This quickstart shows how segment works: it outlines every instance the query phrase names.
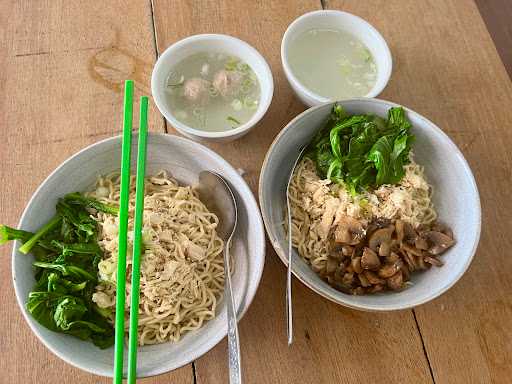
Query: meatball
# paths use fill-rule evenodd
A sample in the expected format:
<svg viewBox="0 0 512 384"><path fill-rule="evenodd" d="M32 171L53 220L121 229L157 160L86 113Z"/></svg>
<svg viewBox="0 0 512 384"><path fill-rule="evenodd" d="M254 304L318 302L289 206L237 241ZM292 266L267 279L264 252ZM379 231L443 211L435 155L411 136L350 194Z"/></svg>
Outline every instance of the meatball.
<svg viewBox="0 0 512 384"><path fill-rule="evenodd" d="M210 83L206 80L199 78L192 78L184 81L184 95L187 100L196 103L207 103L209 96L209 89Z"/></svg>
<svg viewBox="0 0 512 384"><path fill-rule="evenodd" d="M240 89L242 81L242 74L234 71L220 70L215 75L213 81L213 86L218 93L224 97L234 96Z"/></svg>

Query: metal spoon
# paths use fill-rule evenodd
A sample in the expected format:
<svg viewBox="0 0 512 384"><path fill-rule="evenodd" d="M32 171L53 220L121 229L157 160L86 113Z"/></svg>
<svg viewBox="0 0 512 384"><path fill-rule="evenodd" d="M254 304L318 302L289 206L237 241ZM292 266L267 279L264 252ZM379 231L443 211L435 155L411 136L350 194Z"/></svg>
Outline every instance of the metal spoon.
<svg viewBox="0 0 512 384"><path fill-rule="evenodd" d="M224 252L225 280L225 285L224 292L227 305L228 331L228 349L229 379L231 384L238 384L242 383L241 372L241 367L240 348L235 305L232 290L230 270L230 259L229 254L231 241L237 225L237 211L236 202L232 191L224 179L219 175L213 172L207 171L202 171L199 175L199 184L196 188L199 193L201 200L212 213L216 214L219 219L219 224L217 228L217 233L225 242Z"/></svg>
<svg viewBox="0 0 512 384"><path fill-rule="evenodd" d="M288 215L288 262L287 271L286 294L286 309L287 327L288 345L291 345L293 341L293 327L292 304L292 289L291 285L292 275L292 226L291 209L289 195L289 190L292 178L298 163L301 158L303 153L306 148L305 145L300 151L298 156L295 161L289 177L287 186L286 191L287 211Z"/></svg>

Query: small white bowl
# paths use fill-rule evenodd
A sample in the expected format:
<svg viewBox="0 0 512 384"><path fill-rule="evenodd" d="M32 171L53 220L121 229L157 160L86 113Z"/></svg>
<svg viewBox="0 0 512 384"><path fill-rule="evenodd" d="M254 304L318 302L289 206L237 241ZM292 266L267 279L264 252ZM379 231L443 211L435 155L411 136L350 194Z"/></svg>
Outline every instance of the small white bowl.
<svg viewBox="0 0 512 384"><path fill-rule="evenodd" d="M179 41L167 48L157 61L152 72L151 85L152 94L157 107L167 120L183 135L196 140L203 140L219 142L234 140L244 135L256 125L265 114L269 107L272 99L274 86L272 74L268 64L261 54L246 42L231 36L219 34L202 34L191 36ZM223 53L237 57L249 65L257 76L260 86L261 94L257 110L249 121L239 127L225 131L205 131L188 126L177 120L165 99L165 84L168 74L175 65L192 54L206 51Z"/></svg>
<svg viewBox="0 0 512 384"><path fill-rule="evenodd" d="M235 304L238 309L239 318L246 312L256 292L263 270L265 255L265 236L258 205L249 187L235 169L213 151L193 141L173 135L149 133L146 166L148 176L161 169L166 170L180 182L189 185L196 184L198 173L203 170L212 170L223 176L231 186L237 201L239 220L231 250L235 263L232 279ZM62 163L38 188L30 200L20 220L19 227L31 231L37 230L54 215L57 199L70 192L86 190L93 186L97 177L119 169L121 152L121 135L96 143L82 150ZM28 296L35 283L32 264L34 260L32 255L24 255L17 251L21 243L15 242L12 254L12 264L13 282L18 303L28 325L45 346L64 361L88 372L103 376L113 376L114 347L102 350L89 342L83 341L69 335L53 332L39 324L28 312L25 306ZM227 335L227 308L225 300L220 300L216 310L217 316L195 331L185 334L179 342L144 346L138 348L137 377L144 377L165 373L187 364L200 357L222 340ZM131 152L136 151L137 141L134 137ZM136 156L132 156L132 170L135 169ZM125 370L128 349L125 345Z"/></svg>
<svg viewBox="0 0 512 384"><path fill-rule="evenodd" d="M414 111L404 108L413 127L412 131L416 138L413 148L416 161L423 166L427 179L433 188L433 201L441 222L446 223L454 232L456 244L440 257L445 264L441 268L436 267L422 273L416 273L411 276L413 285L402 291L377 294L356 296L343 293L335 289L322 280L302 258L294 250L292 254L292 271L299 280L314 291L332 301L345 306L366 311L386 311L410 308L426 303L444 293L460 279L471 263L479 241L481 222L481 210L478 190L470 168L460 151L447 135L434 124ZM290 122L275 139L267 153L262 168L259 185L259 200L263 218L270 241L283 263L287 264L288 245L287 236L283 228L288 176L302 147L311 141L316 132L324 125L332 109L332 102L308 109ZM357 98L340 102L349 114L373 114L386 118L388 110L397 104L377 99Z"/></svg>
<svg viewBox="0 0 512 384"><path fill-rule="evenodd" d="M290 85L300 100L307 106L313 106L336 100L331 100L315 93L300 83L293 73L288 61L288 53L290 44L297 36L306 31L316 28L342 30L352 35L364 43L371 53L374 58L377 69L377 77L375 85L365 96L369 98L376 97L384 89L388 82L392 71L392 59L390 51L386 42L379 32L370 24L361 18L346 12L334 10L320 10L307 13L299 17L292 22L287 29L283 37L281 45L281 58L284 71Z"/></svg>

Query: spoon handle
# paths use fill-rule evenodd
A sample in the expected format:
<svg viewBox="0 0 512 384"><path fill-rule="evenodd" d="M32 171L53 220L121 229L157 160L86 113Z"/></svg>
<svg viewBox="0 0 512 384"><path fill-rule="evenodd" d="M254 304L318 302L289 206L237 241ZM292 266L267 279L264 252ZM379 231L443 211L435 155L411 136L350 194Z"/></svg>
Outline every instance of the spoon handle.
<svg viewBox="0 0 512 384"><path fill-rule="evenodd" d="M287 189L287 201L288 223L288 261L287 270L286 293L286 307L287 325L287 329L288 345L291 345L293 341L293 325L292 302L292 289L291 285L292 275L292 225L290 201L288 194L289 191Z"/></svg>
<svg viewBox="0 0 512 384"><path fill-rule="evenodd" d="M290 188L295 170L303 154L307 147L308 146L303 146L300 151L294 163L289 176L286 191L286 197L288 220L288 261L287 270L286 293L286 313L287 329L288 345L290 346L293 341L293 325L292 302L292 259L293 261L292 254L293 249L292 242L292 214L289 194L290 192Z"/></svg>
<svg viewBox="0 0 512 384"><path fill-rule="evenodd" d="M232 290L231 281L230 254L231 236L226 243L224 254L224 263L226 272L225 275L225 294L227 306L228 330L228 354L229 376L229 384L242 384L241 369L241 362L239 338L235 305Z"/></svg>

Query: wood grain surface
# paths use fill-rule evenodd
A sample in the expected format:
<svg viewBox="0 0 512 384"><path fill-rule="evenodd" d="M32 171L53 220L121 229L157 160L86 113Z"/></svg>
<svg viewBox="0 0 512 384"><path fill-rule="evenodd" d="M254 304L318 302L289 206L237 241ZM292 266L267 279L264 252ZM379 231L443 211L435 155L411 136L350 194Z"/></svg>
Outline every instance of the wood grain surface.
<svg viewBox="0 0 512 384"><path fill-rule="evenodd" d="M512 1L508 0L475 0L484 21L490 33L494 43L511 80L512 78L512 24L511 20L512 16Z"/></svg>
<svg viewBox="0 0 512 384"><path fill-rule="evenodd" d="M29 197L45 177L66 158L84 146L120 132L122 111L121 83L127 78L135 79L137 92L149 94L150 73L156 56L175 41L191 34L207 32L227 33L248 41L266 57L274 74L275 92L270 110L257 128L240 140L230 144L208 145L234 165L246 171L245 178L255 193L263 156L277 132L304 107L294 98L280 67L280 40L289 22L302 13L324 7L345 10L365 18L383 34L391 49L394 61L392 80L380 97L404 104L433 120L458 144L473 169L480 190L483 213L481 244L471 268L457 285L440 298L417 309L385 314L365 313L347 309L326 301L299 283L294 281L295 341L291 349L286 346L284 315L285 269L269 245L264 275L254 302L240 324L244 378L247 383L505 383L512 381L512 339L511 258L512 204L507 192L511 185L512 157L508 149L512 144L512 85L473 0L354 0L248 1L240 0L66 1L0 1L0 82L4 96L0 102L0 117L3 142L0 147L0 177L4 183L0 197L0 216L6 224L15 225ZM62 362L44 347L30 331L18 310L10 277L10 248L1 247L0 268L5 277L0 280L0 383L107 383L111 380L89 375ZM140 380L144 383L224 383L227 379L226 345L224 341L192 365L158 377ZM152 106L149 123L153 131L175 132Z"/></svg>
<svg viewBox="0 0 512 384"><path fill-rule="evenodd" d="M390 45L394 60L392 80L381 97L403 104L428 117L440 127L456 142L471 166L479 188L482 208L482 231L480 244L471 267L458 284L440 298L415 310L416 315L435 383L512 383L512 298L510 294L512 281L509 277L512 270L510 251L512 247L512 202L508 196L511 185L512 159L510 148L512 144L512 85L473 1L450 0L423 1L405 0L399 2L379 1L329 1L326 6L352 12L370 21L384 36Z"/></svg>
<svg viewBox="0 0 512 384"><path fill-rule="evenodd" d="M0 155L0 179L3 183L0 204L2 222L15 226L30 196L47 175L68 157L87 145L107 137L120 133L122 124L122 84L127 77L135 80L136 95L150 93L149 82L155 55L150 2L114 1L89 1L85 4L74 1L30 1L22 2L14 1L0 2L1 60L0 82L3 93L0 103L0 113L2 125L2 139ZM0 282L0 383L111 383L110 379L97 377L66 364L47 350L32 333L23 318L16 302L10 275L10 247L1 247L0 268L2 275ZM166 382L193 383L192 364L169 374L141 381L146 383ZM153 106L150 115L151 130L163 132L163 120Z"/></svg>

